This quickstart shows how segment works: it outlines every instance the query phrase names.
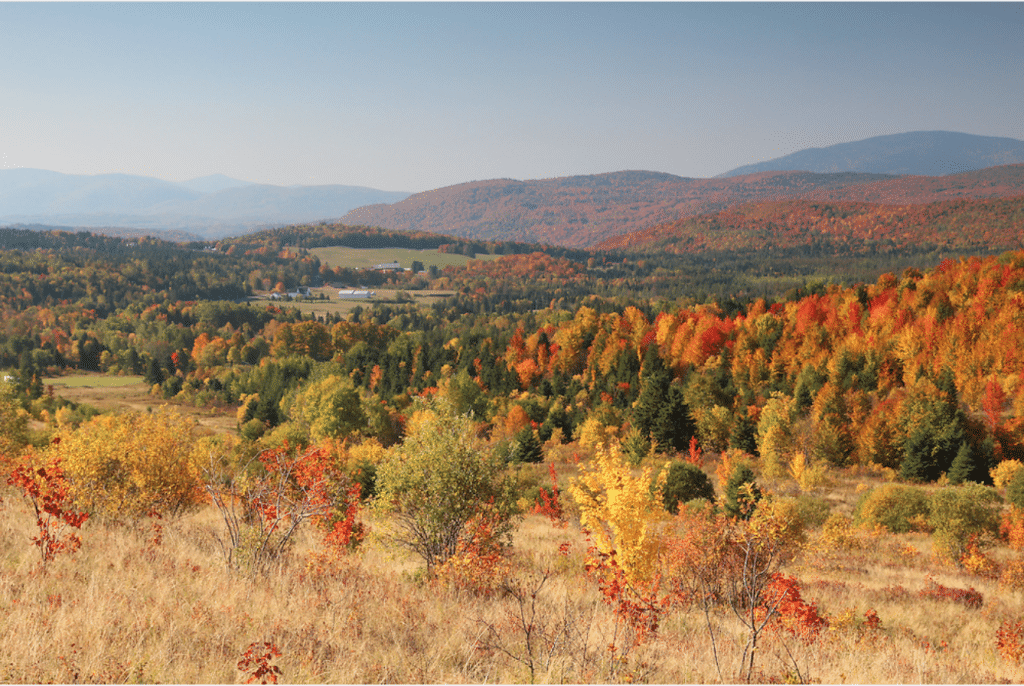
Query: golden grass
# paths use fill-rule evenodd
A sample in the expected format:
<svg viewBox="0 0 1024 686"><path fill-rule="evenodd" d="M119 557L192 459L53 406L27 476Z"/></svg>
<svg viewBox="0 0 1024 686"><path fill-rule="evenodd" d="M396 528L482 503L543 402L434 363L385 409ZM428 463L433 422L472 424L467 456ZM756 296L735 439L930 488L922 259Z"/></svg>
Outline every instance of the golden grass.
<svg viewBox="0 0 1024 686"><path fill-rule="evenodd" d="M581 568L586 542L574 524L559 528L540 515L528 515L516 534L512 557L515 579L529 592L549 573L538 594L534 623L559 639L545 650L536 642L527 650L520 603L501 593L486 598L423 581L418 562L373 540L355 554L315 563L319 543L314 531L305 532L286 559L263 576L228 573L213 536L221 525L212 507L163 524L163 542L153 545L149 519L133 526L86 522L79 554L57 558L45 571L31 542L33 518L19 495L7 488L0 505L0 631L6 639L0 657L0 682L54 682L231 683L245 681L237 662L251 643L267 641L278 647L282 681L297 683L442 683L528 682L531 662L537 682L596 682L642 680L657 683L711 683L719 680L703 614L680 609L667 614L657 638L630 650L622 629ZM830 618L830 626L815 643L767 638L756 662L762 680L783 680L794 675L793 659L805 679L825 683L989 683L1021 681L1024 672L1001 659L995 649L995 632L1003 620L1019 617L1024 599L1017 593L934 560L927 535L875 536L860 532L861 547L801 554L786 571L800 580L803 597ZM725 680L734 682L745 638L736 620L725 610L714 616L719 658ZM918 596L930 579L955 588L973 587L985 596L981 609ZM868 609L877 611L882 628L869 630L863 620ZM853 492L857 479L836 486ZM558 551L568 541L568 556Z"/></svg>

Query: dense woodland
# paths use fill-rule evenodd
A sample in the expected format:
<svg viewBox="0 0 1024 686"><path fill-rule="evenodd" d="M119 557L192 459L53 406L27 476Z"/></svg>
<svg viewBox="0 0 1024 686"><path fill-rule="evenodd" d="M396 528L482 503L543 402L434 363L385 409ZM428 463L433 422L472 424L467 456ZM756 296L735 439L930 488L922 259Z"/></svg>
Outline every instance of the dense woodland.
<svg viewBox="0 0 1024 686"><path fill-rule="evenodd" d="M313 551L290 578L332 628L329 589L352 577L381 603L404 597L401 613L426 606L406 589L448 579L471 603L511 602L522 624L479 619L472 652L529 669L497 672L467 657L456 672L380 671L377 657L350 673L301 671L299 680L579 680L808 680L800 662L832 621L860 639L880 626L877 614L842 621L803 601L790 564L845 566L867 546L913 558L917 551L877 544L884 532L924 535L942 564L1018 593L1024 583L1024 347L1024 251L979 250L993 236L1020 236L1020 200L944 202L907 209L792 201L740 208L685 224L733 233L715 250L588 251L327 224L296 226L210 243L111 238L94 234L0 229L0 449L10 494L23 493L37 510L42 570L83 544L74 531L89 517L99 526L154 517L174 519L203 506L223 519L228 533L218 539L229 569L255 578L291 554L292 534L304 520L320 524L331 559ZM508 553L516 526L529 511L554 523L540 547L553 548L532 602L553 573L590 578L613 626L608 656L583 651L551 672L558 639L552 638L547 662L509 646L520 629L531 652L525 571L541 569ZM113 417L61 398L42 379L79 370L144 378L155 403L204 408L234 417L231 436L210 436L162 411ZM307 251L331 245L431 249L502 257L416 273L330 268ZM431 304L383 300L320 318L253 295L323 284L447 292ZM713 655L697 670L656 672L639 651L683 605L706 627ZM377 577L346 556L366 541L367 525L427 565L417 576ZM305 639L275 628L273 641L252 644L236 666L254 680L272 681L276 642L306 646ZM804 648L769 675L754 662L771 621L799 638ZM885 485L863 491L854 514L830 510L828 491L838 482L868 476ZM1024 625L1010 623L1009 604L988 617L1000 624L999 653L1016 666L1024 655ZM8 667L11 680L77 680L66 659L51 672ZM822 223L860 239L862 232L884 232L885 249L852 250ZM222 680L224 674L147 669L137 680ZM929 576L933 597L975 605L975 592L943 586ZM445 507L424 525L416 510L425 493ZM741 573L751 554L763 562L756 584ZM914 631L887 634L895 644L921 647ZM0 576L0 602L15 593L14 573ZM947 238L983 225L991 233L964 242ZM770 252L750 240L751 228L774 236ZM151 542L143 559L160 560L161 523ZM553 543L571 522L580 541ZM717 645L716 632L731 631L744 639ZM200 574L191 557L168 567ZM326 634L308 645L342 644ZM552 478L527 468L545 461ZM353 595L350 619L366 609ZM99 681L122 677L99 670Z"/></svg>
<svg viewBox="0 0 1024 686"><path fill-rule="evenodd" d="M810 254L759 260L746 254L684 258L565 253L564 249L511 255L437 273L385 275L372 271L330 270L300 249L283 248L303 234L305 247L346 240L360 246L452 247L441 237L410 235L326 225L278 230L208 246L144 240L133 242L87 234L6 231L0 236L3 309L0 365L12 370L37 412L47 401L39 379L66 368L143 375L166 399L239 407L240 428L248 438L284 432L293 440L308 441L312 428L286 409L318 380L329 378L358 389L376 422L359 429L391 443L412 398L439 386L457 387L478 418L499 424L525 412L544 442L557 427L567 441L590 419L624 434L633 427L649 438L654 407L688 418L679 436L655 435L655 446L682 449L694 434L706 449L740 448L757 455L763 412L786 406L785 440L808 442L807 451L835 466L874 462L904 472L922 406L956 408L948 446L925 445L936 461L927 478L947 472L961 444L968 446L980 476L1003 456L1020 452L1021 429L1012 408L1024 401L1016 382L1019 293L1024 287L1019 255L944 261L930 272L911 267L858 284L809 282L800 269L822 269L824 259ZM398 287L450 289L456 293L427 309L413 304L382 304L326 320L305 318L294 309L244 300L256 290L336 281L375 286L387 280ZM847 263L846 280L912 257ZM1004 404L990 407L1001 392Z"/></svg>
<svg viewBox="0 0 1024 686"><path fill-rule="evenodd" d="M740 251L794 249L802 246L816 250L834 251L838 254L872 254L897 250L908 246L945 248L975 253L1020 248L1024 221L1024 198L987 200L964 199L917 205L885 205L862 203L833 203L799 200L744 205L722 212L691 218L618 237L603 243L601 247L649 252L702 253L710 247Z"/></svg>

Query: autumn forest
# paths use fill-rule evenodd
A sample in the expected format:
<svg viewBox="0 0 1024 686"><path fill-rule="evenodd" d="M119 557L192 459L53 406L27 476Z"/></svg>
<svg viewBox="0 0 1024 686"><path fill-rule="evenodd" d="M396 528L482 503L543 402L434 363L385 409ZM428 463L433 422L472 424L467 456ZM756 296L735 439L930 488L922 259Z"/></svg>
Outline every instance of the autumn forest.
<svg viewBox="0 0 1024 686"><path fill-rule="evenodd" d="M562 192L538 186L514 191L577 202L582 235L559 219L546 242L501 240L496 229L456 235L336 223L297 225L211 242L172 243L159 238L0 228L0 603L8 644L0 654L0 680L27 682L637 682L1016 682L1024 677L1024 210L1016 166L958 176L986 191L967 196L927 179L743 176L751 196L668 216L675 179L607 179L607 213L587 204L600 186ZM325 262L318 248L421 250L417 266L390 272ZM658 221L612 236L612 200L630 181L645 184ZM95 386L135 384L134 408L91 403L64 392L75 380ZM763 198L758 188L799 181L801 191ZM373 299L343 303L337 289L374 289ZM475 191L507 204L511 189L483 184ZM439 267L430 256L459 254L465 262Z"/></svg>

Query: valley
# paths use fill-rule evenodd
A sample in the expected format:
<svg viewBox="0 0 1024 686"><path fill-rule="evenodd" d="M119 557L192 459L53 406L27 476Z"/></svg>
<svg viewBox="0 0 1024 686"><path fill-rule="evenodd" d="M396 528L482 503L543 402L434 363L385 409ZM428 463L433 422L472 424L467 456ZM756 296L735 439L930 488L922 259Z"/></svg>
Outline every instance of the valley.
<svg viewBox="0 0 1024 686"><path fill-rule="evenodd" d="M1018 681L1024 652L1024 356L1024 232L1014 166L941 180L764 173L729 183L802 189L782 199L718 199L695 216L669 220L584 248L599 232L555 244L561 229L515 241L329 222L295 224L212 241L169 242L152 236L0 228L0 465L7 476L0 498L2 627L15 640L0 670L11 681L223 682L279 676L290 682L905 682ZM659 194L694 180L629 173L576 181L579 193L548 189L565 206L599 195ZM543 198L540 190L505 183L476 185L478 196ZM642 203L609 202L607 213L643 217ZM342 288L374 292L372 299L341 299ZM891 191L901 204L869 201Z"/></svg>

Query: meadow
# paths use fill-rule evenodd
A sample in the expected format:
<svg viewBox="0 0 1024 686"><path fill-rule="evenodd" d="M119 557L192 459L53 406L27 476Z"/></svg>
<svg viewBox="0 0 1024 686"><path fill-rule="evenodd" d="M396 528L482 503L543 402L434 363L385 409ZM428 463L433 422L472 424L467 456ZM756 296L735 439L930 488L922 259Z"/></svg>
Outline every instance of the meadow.
<svg viewBox="0 0 1024 686"><path fill-rule="evenodd" d="M309 248L308 252L319 258L321 262L333 268L341 268L358 269L372 267L378 264L397 262L404 268L411 268L413 261L422 262L425 269L435 265L439 270L449 266L463 266L474 259L490 261L497 259L500 255L480 254L472 258L465 255L452 253L442 253L435 249L413 249L392 247L376 249L362 249L343 246Z"/></svg>
<svg viewBox="0 0 1024 686"><path fill-rule="evenodd" d="M522 465L520 482L544 483L552 466L561 485L561 518L539 508L528 512L500 559L469 559L453 573L427 575L420 560L389 543L389 522L368 508L359 514L370 534L355 550L330 549L315 527L302 528L286 554L260 570L228 567L218 541L225 535L223 518L209 502L181 516L127 520L91 518L81 528L81 550L43 562L31 538L38 533L29 503L12 486L4 490L0 513L0 629L7 638L0 659L0 680L25 683L195 683L554 682L705 683L738 681L748 630L728 606L674 602L660 610L656 631L640 632L608 597L587 563L589 541L581 529L580 510L566 491L579 475L574 445L547 447L547 464ZM761 635L752 681L798 683L1014 683L1024 677L1020 666L997 648L997 632L1019 619L1024 598L989 574L978 574L938 558L928 533L892 534L878 528L852 527L838 535L820 522L829 513L850 517L862 492L886 483L878 474L848 469L826 490L803 491L792 481L764 482L764 490L797 500L808 512L800 544L778 572L799 579L797 611L782 615L805 623L771 625ZM1014 553L1001 543L989 552L992 560L1005 564ZM715 480L720 461L712 455L702 467Z"/></svg>
<svg viewBox="0 0 1024 686"><path fill-rule="evenodd" d="M392 288L365 288L359 290L371 290L376 294L371 299L344 299L338 297L338 289L331 287L310 288L314 299L302 299L275 303L278 307L295 309L304 314L311 314L320 318L330 315L348 316L357 306L361 310L371 310L375 304L392 304L410 302L422 305L429 305L453 294L453 291L433 290L404 291ZM262 300L268 298L268 294L261 294L257 297ZM321 293L325 299L317 299Z"/></svg>
<svg viewBox="0 0 1024 686"><path fill-rule="evenodd" d="M1024 360L1015 344L1024 329L1024 253L946 262L926 274L912 268L852 287L811 283L773 302L645 302L628 264L597 266L546 255L518 255L425 277L397 273L373 302L331 300L239 302L248 294L323 278L348 284L360 274L322 271L317 261L270 245L191 255L191 271L170 246L105 246L96 237L49 236L69 257L34 249L4 255L14 275L3 284L5 382L0 386L0 626L9 638L0 657L0 679L11 681L261 682L1017 682L1024 653L1021 591L1024 587ZM73 261L98 245L88 269Z"/></svg>
<svg viewBox="0 0 1024 686"><path fill-rule="evenodd" d="M231 413L217 407L200 407L184 402L171 403L159 396L152 393L152 387L144 382L142 375L117 375L80 371L76 373L55 377L43 377L42 384L46 387L52 387L54 395L76 404L102 412L151 412L163 406L173 405L177 411L196 420L207 429L216 433L237 433L237 425ZM45 422L33 421L33 428L46 431Z"/></svg>

